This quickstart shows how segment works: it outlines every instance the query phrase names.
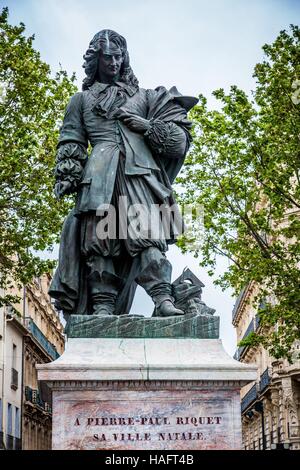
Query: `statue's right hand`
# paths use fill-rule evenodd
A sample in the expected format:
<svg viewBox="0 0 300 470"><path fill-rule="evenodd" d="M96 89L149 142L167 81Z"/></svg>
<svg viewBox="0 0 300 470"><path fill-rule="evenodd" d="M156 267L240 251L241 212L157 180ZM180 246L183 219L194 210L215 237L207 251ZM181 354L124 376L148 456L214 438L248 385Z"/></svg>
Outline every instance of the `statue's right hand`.
<svg viewBox="0 0 300 470"><path fill-rule="evenodd" d="M71 192L72 184L68 181L60 181L56 183L54 188L54 192L57 199L61 199L65 194L70 194Z"/></svg>

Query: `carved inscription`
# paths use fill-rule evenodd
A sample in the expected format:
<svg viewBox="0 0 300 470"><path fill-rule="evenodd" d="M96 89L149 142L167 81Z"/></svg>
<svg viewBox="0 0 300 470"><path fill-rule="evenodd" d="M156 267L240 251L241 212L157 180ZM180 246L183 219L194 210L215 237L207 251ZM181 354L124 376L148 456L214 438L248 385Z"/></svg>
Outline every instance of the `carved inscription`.
<svg viewBox="0 0 300 470"><path fill-rule="evenodd" d="M216 426L221 425L223 416L204 416L200 417L192 416L144 416L136 417L130 416L126 417L110 416L95 416L93 417L88 417L83 420L78 417L75 419L74 426L81 426L92 431L91 433L93 440L101 442L106 441L123 442L128 441L132 442L139 441L175 441L180 440L184 441L195 440L206 440L205 427L214 425ZM172 432L163 431L159 428L163 428L171 426L173 430ZM193 431L184 431L182 428L187 426L196 428ZM111 432L110 427L119 427L119 432ZM147 427L147 432L143 431L143 427ZM149 432L149 426L153 428ZM200 425L201 431L197 429ZM123 432L124 427L128 428Z"/></svg>
<svg viewBox="0 0 300 470"><path fill-rule="evenodd" d="M172 390L135 390L114 390L71 392L56 397L57 402L54 415L54 426L61 431L54 438L54 448L98 450L154 449L158 450L162 449L166 450L231 449L239 448L240 436L240 400L238 390Z"/></svg>

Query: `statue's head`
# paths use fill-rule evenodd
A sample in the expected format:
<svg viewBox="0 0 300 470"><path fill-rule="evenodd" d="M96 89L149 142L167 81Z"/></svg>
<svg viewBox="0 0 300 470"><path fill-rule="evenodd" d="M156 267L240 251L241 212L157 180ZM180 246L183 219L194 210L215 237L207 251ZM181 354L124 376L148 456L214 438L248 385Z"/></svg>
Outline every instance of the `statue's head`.
<svg viewBox="0 0 300 470"><path fill-rule="evenodd" d="M130 66L129 55L127 49L127 44L125 38L119 34L111 30L106 29L97 33L93 38L89 45L88 49L83 57L85 61L83 65L86 75L87 75L83 82L83 90L87 89L97 80L99 80L102 73L111 79L117 79L135 87L138 87L138 82Z"/></svg>

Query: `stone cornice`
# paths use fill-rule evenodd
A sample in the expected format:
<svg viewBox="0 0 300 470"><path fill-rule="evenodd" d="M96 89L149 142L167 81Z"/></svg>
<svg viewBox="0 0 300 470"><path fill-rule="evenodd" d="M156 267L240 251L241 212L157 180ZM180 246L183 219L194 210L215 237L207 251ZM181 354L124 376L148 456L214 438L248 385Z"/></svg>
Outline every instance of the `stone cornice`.
<svg viewBox="0 0 300 470"><path fill-rule="evenodd" d="M188 338L184 339L160 338L76 338L68 340L66 349L62 356L53 363L37 365L39 380L44 380L48 382L59 381L99 381L140 380L145 381L184 380L188 381L192 380L225 382L232 381L245 384L257 378L256 366L250 364L246 365L234 360L224 351L221 340Z"/></svg>
<svg viewBox="0 0 300 470"><path fill-rule="evenodd" d="M246 303L250 296L252 295L255 285L253 281L251 281L245 288L245 290L242 295L240 299L238 298L234 307L235 310L236 308L236 311L232 320L233 327L234 325L236 328L239 322L240 321L245 309Z"/></svg>
<svg viewBox="0 0 300 470"><path fill-rule="evenodd" d="M75 381L60 380L56 381L47 381L47 385L53 390L57 391L62 390L66 391L87 390L95 391L96 390L123 390L127 391L134 390L184 390L210 390L215 387L219 390L230 390L234 389L238 390L244 385L244 381L235 380L231 381L204 380L200 381L184 380L183 381L177 380L165 380L141 381L142 380L107 381L79 380Z"/></svg>

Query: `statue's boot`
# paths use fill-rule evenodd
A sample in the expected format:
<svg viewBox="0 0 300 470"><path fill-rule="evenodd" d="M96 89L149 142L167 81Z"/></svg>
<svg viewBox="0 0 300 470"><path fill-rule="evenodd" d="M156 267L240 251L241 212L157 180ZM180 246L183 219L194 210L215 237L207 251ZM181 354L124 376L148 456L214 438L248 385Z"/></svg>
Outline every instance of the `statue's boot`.
<svg viewBox="0 0 300 470"><path fill-rule="evenodd" d="M155 316L164 317L179 315L184 315L184 313L181 309L177 309L174 305L172 299L165 299L158 307L156 305L156 309Z"/></svg>
<svg viewBox="0 0 300 470"><path fill-rule="evenodd" d="M89 294L92 306L92 315L102 315L100 316L114 315L116 299L123 282L123 280L115 274L113 264L111 260L99 256L95 256L91 259L89 259L88 264L90 269L90 273L88 277Z"/></svg>
<svg viewBox="0 0 300 470"><path fill-rule="evenodd" d="M113 315L115 309L116 295L115 295L111 293L103 293L95 292L91 294L92 304L92 314L102 316Z"/></svg>
<svg viewBox="0 0 300 470"><path fill-rule="evenodd" d="M141 254L141 263L142 271L136 279L137 283L142 286L151 297L155 305L155 310L153 316L165 317L185 314L182 310L178 309L174 306L174 298L172 295L171 277L172 267L170 263L159 249L155 247L151 247L144 250Z"/></svg>

